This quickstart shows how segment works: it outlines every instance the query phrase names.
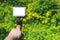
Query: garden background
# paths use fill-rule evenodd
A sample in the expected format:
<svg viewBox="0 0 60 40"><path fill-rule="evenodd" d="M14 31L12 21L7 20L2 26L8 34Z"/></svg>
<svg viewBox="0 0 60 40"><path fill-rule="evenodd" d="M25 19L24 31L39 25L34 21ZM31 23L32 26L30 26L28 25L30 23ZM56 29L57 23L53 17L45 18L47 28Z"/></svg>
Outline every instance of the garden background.
<svg viewBox="0 0 60 40"><path fill-rule="evenodd" d="M13 8L15 5L20 6L25 6L26 8L26 18L21 18L22 22L22 31L24 35L24 40L60 40L60 0L0 0L0 40L5 40L3 39L7 36L11 29L17 26L16 22L17 18L15 17L13 17L12 12Z"/></svg>

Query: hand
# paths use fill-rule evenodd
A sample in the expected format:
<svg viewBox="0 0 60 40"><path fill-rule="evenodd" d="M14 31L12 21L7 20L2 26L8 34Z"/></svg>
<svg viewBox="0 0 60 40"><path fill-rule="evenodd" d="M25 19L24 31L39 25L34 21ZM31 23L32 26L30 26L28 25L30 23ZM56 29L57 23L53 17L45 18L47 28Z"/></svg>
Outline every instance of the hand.
<svg viewBox="0 0 60 40"><path fill-rule="evenodd" d="M17 25L17 27L11 30L9 34L5 39L6 40L13 40L13 38L19 38L21 35L21 31L20 30L21 26L19 25Z"/></svg>

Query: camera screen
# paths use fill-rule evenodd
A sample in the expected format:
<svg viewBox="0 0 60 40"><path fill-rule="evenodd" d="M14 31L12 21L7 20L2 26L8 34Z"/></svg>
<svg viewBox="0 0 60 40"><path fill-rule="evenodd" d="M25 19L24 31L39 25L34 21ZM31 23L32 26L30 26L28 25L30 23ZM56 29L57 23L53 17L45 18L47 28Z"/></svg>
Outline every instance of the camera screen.
<svg viewBox="0 0 60 40"><path fill-rule="evenodd" d="M24 17L25 15L25 7L13 7L13 16L15 16Z"/></svg>

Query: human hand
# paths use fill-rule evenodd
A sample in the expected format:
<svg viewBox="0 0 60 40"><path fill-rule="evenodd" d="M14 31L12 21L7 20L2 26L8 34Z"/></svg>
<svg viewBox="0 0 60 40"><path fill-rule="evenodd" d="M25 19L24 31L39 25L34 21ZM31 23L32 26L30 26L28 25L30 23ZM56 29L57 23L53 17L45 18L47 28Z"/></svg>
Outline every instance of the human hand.
<svg viewBox="0 0 60 40"><path fill-rule="evenodd" d="M21 35L21 29L20 31L21 26L19 25L17 25L17 27L11 30L9 34L5 39L6 40L13 40L15 38L19 38Z"/></svg>

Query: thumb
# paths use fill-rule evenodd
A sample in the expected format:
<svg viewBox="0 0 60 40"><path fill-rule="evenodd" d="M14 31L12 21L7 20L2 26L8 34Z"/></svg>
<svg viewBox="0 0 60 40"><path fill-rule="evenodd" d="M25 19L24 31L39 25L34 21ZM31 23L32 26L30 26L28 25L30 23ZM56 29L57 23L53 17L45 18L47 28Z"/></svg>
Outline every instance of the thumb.
<svg viewBox="0 0 60 40"><path fill-rule="evenodd" d="M22 27L19 25L17 25L16 29L20 29Z"/></svg>

